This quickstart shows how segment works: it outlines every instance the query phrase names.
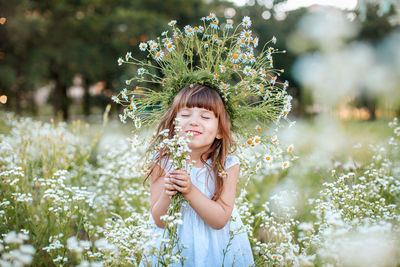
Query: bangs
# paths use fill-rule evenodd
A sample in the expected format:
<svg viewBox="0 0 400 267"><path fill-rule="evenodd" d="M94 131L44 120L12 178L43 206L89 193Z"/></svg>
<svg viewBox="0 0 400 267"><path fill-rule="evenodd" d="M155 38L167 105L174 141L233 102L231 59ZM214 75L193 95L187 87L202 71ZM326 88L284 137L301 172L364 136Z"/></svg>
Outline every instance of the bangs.
<svg viewBox="0 0 400 267"><path fill-rule="evenodd" d="M220 117L225 108L221 97L214 89L204 86L196 85L191 88L187 87L183 88L181 91L180 99L174 99L178 101L177 105L178 111L185 107L191 108L195 107L199 108L203 108L214 112L214 113L217 118Z"/></svg>

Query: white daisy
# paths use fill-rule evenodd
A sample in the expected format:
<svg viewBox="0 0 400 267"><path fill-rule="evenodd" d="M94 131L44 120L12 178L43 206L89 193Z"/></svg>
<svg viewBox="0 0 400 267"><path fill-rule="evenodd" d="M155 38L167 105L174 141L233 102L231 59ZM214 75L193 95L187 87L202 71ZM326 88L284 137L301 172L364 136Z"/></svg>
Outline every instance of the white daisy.
<svg viewBox="0 0 400 267"><path fill-rule="evenodd" d="M154 56L157 61L159 61L163 58L164 54L164 52L160 50L161 51L156 52L156 54Z"/></svg>
<svg viewBox="0 0 400 267"><path fill-rule="evenodd" d="M226 22L225 29L232 29L233 27L233 20L232 19L228 19Z"/></svg>
<svg viewBox="0 0 400 267"><path fill-rule="evenodd" d="M246 52L247 58L249 63L255 63L256 61L255 57L254 57L253 53L248 52L247 54Z"/></svg>
<svg viewBox="0 0 400 267"><path fill-rule="evenodd" d="M289 85L289 83L286 79L284 85L283 90L286 90Z"/></svg>
<svg viewBox="0 0 400 267"><path fill-rule="evenodd" d="M125 124L126 122L126 116L121 114L119 114L120 121Z"/></svg>
<svg viewBox="0 0 400 267"><path fill-rule="evenodd" d="M213 29L218 29L218 21L215 20L210 23L210 27Z"/></svg>
<svg viewBox="0 0 400 267"><path fill-rule="evenodd" d="M249 28L250 27L252 23L250 17L246 16L245 16L242 21L242 25L246 28Z"/></svg>
<svg viewBox="0 0 400 267"><path fill-rule="evenodd" d="M247 66L243 69L243 73L246 75L249 75L249 73L251 69L251 67Z"/></svg>
<svg viewBox="0 0 400 267"><path fill-rule="evenodd" d="M150 47L150 50L153 51L157 49L158 47L157 41L156 43L154 40L150 40L148 43Z"/></svg>
<svg viewBox="0 0 400 267"><path fill-rule="evenodd" d="M259 73L262 77L266 77L266 73L267 73L265 69L264 68L260 68Z"/></svg>
<svg viewBox="0 0 400 267"><path fill-rule="evenodd" d="M254 37L256 38L253 38L253 43L255 49L257 47L259 42L259 38L258 37Z"/></svg>
<svg viewBox="0 0 400 267"><path fill-rule="evenodd" d="M145 51L146 50L148 45L147 44L147 43L142 42L141 44L140 42L139 48L141 51Z"/></svg>
<svg viewBox="0 0 400 267"><path fill-rule="evenodd" d="M164 45L164 47L167 47L168 44L172 43L172 39L170 38L166 38L162 39L162 41Z"/></svg>
<svg viewBox="0 0 400 267"><path fill-rule="evenodd" d="M132 59L132 53L131 52L127 52L125 56L126 61L128 61L131 57Z"/></svg>
<svg viewBox="0 0 400 267"><path fill-rule="evenodd" d="M282 164L282 168L285 169L289 167L289 162L288 161L284 161Z"/></svg>
<svg viewBox="0 0 400 267"><path fill-rule="evenodd" d="M251 41L252 39L252 31L250 30L243 30L240 35L240 37L246 40L247 41Z"/></svg>
<svg viewBox="0 0 400 267"><path fill-rule="evenodd" d="M264 154L263 160L268 163L271 163L272 161L272 156L270 154L266 154L265 156Z"/></svg>
<svg viewBox="0 0 400 267"><path fill-rule="evenodd" d="M194 30L191 26L187 25L184 27L184 28L186 35L190 36L194 35L195 30L194 32Z"/></svg>
<svg viewBox="0 0 400 267"><path fill-rule="evenodd" d="M206 18L207 21L215 19L216 17L215 13L210 13Z"/></svg>
<svg viewBox="0 0 400 267"><path fill-rule="evenodd" d="M240 60L240 51L237 51L231 55L230 59L232 63L238 63Z"/></svg>
<svg viewBox="0 0 400 267"><path fill-rule="evenodd" d="M144 74L146 70L144 68L140 68L137 70L137 74L140 76Z"/></svg>
<svg viewBox="0 0 400 267"><path fill-rule="evenodd" d="M120 57L118 60L118 64L119 66L123 64L124 62L124 60Z"/></svg>
<svg viewBox="0 0 400 267"><path fill-rule="evenodd" d="M120 103L120 99L119 101L118 97L114 96L112 96L112 100L116 103Z"/></svg>
<svg viewBox="0 0 400 267"><path fill-rule="evenodd" d="M170 44L166 45L167 50L170 52L174 50L175 49L175 45L171 44L173 43L168 43Z"/></svg>
<svg viewBox="0 0 400 267"><path fill-rule="evenodd" d="M121 92L122 97L127 101L129 100L128 96L127 95L127 88L124 88Z"/></svg>
<svg viewBox="0 0 400 267"><path fill-rule="evenodd" d="M230 85L225 83L221 83L219 87L221 90L228 90L230 86Z"/></svg>
<svg viewBox="0 0 400 267"><path fill-rule="evenodd" d="M275 85L277 78L277 76L273 76L275 77L272 77L270 83L273 85Z"/></svg>
<svg viewBox="0 0 400 267"><path fill-rule="evenodd" d="M223 65L219 65L219 66L221 73L225 73L226 71L226 67Z"/></svg>

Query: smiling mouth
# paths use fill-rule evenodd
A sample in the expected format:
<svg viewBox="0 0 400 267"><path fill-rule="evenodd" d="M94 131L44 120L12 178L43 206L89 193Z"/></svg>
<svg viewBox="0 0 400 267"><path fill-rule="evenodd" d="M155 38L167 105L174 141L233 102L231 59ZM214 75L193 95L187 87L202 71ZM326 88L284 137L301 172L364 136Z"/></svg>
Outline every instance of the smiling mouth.
<svg viewBox="0 0 400 267"><path fill-rule="evenodd" d="M186 133L193 133L193 136L196 136L202 134L201 132L193 130L188 130L190 131L186 131Z"/></svg>

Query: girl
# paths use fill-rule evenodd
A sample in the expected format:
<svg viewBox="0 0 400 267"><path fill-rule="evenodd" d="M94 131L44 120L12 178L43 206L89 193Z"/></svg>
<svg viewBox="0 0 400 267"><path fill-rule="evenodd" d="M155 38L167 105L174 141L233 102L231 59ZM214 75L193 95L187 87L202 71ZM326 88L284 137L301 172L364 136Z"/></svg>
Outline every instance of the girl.
<svg viewBox="0 0 400 267"><path fill-rule="evenodd" d="M179 240L186 246L181 255L186 258L183 266L253 266L253 256L247 235L234 204L235 200L236 186L239 173L239 161L237 157L227 155L233 143L231 132L231 122L221 97L217 91L204 85L196 85L183 88L175 97L170 107L164 115L157 129L157 133L169 128L169 139L174 135L174 120L179 117L179 125L184 133L193 132L193 137L189 143L190 157L194 164L191 169L173 170L168 162L168 154L162 151L155 157L152 164L149 178L150 182L150 191L151 213L157 228L157 232L163 232L164 225L160 217L166 214L171 201L170 197L179 191L188 201L189 205L184 206L181 210L183 223L178 227ZM152 261L152 265L156 264L157 260L155 257Z"/></svg>

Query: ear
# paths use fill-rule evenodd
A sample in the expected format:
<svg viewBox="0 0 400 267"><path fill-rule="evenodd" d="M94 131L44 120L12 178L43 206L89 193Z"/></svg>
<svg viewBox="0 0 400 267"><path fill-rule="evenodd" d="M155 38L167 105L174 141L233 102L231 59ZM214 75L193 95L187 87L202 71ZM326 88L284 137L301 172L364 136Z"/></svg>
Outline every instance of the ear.
<svg viewBox="0 0 400 267"><path fill-rule="evenodd" d="M222 139L222 134L218 133L217 132L216 139Z"/></svg>

